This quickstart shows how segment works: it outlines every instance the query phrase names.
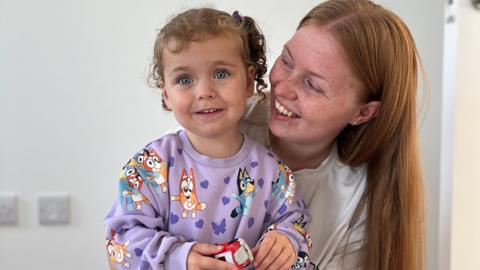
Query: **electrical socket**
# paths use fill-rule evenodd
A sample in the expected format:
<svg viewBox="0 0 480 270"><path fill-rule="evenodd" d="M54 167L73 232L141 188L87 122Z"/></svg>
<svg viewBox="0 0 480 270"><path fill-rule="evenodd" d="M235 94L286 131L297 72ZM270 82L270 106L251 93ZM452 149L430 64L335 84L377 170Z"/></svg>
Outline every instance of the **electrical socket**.
<svg viewBox="0 0 480 270"><path fill-rule="evenodd" d="M69 224L70 220L70 199L69 195L65 194L42 194L38 196L39 216L39 223L42 225L64 225Z"/></svg>
<svg viewBox="0 0 480 270"><path fill-rule="evenodd" d="M16 195L13 193L0 193L0 225L16 225L17 223L17 208Z"/></svg>

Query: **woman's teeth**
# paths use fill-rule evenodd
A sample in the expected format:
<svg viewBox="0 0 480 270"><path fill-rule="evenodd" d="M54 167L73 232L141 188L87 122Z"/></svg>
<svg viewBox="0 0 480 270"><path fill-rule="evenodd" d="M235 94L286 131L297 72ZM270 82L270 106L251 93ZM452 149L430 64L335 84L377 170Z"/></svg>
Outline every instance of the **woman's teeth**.
<svg viewBox="0 0 480 270"><path fill-rule="evenodd" d="M275 107L276 111L284 116L292 118L296 118L299 117L298 115L290 111L289 111L284 107L276 100L275 101Z"/></svg>

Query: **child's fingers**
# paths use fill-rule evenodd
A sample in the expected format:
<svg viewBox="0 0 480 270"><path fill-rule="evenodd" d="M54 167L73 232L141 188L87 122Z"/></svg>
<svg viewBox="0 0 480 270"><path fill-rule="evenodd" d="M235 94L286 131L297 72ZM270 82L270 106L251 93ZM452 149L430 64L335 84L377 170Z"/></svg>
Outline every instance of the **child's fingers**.
<svg viewBox="0 0 480 270"><path fill-rule="evenodd" d="M212 268L207 268L205 269L220 270L238 270L238 269L235 265L216 259L215 258L213 264L209 264L209 266Z"/></svg>
<svg viewBox="0 0 480 270"><path fill-rule="evenodd" d="M278 256L276 260L274 260L270 266L269 265L268 270L286 270L290 268L293 264L295 259L295 255L291 254L287 256Z"/></svg>
<svg viewBox="0 0 480 270"><path fill-rule="evenodd" d="M259 247L257 246L251 249L253 257L256 258L257 258L257 254L259 249Z"/></svg>
<svg viewBox="0 0 480 270"><path fill-rule="evenodd" d="M203 255L213 255L217 253L222 250L222 247L220 246L207 244L201 243L197 243L193 245L191 249L194 251L199 253Z"/></svg>
<svg viewBox="0 0 480 270"><path fill-rule="evenodd" d="M268 234L266 236L260 244L259 246L255 247L256 251L256 255L254 257L254 264L257 269L262 264L265 259L271 255L271 250L274 245L275 241L275 237L271 237L270 238Z"/></svg>
<svg viewBox="0 0 480 270"><path fill-rule="evenodd" d="M229 263L210 257L203 257L199 262L200 269L205 270L236 270L237 268L233 265Z"/></svg>
<svg viewBox="0 0 480 270"><path fill-rule="evenodd" d="M274 244L270 249L267 256L259 263L258 268L257 266L255 267L259 270L274 269L279 269L273 267L274 262L275 262L279 260L284 249L284 246L276 244Z"/></svg>
<svg viewBox="0 0 480 270"><path fill-rule="evenodd" d="M238 270L235 266L226 262L216 259L213 257L208 255L206 256L201 254L192 247L192 249L187 260L188 269L191 270ZM196 247L196 249L208 249L208 247Z"/></svg>

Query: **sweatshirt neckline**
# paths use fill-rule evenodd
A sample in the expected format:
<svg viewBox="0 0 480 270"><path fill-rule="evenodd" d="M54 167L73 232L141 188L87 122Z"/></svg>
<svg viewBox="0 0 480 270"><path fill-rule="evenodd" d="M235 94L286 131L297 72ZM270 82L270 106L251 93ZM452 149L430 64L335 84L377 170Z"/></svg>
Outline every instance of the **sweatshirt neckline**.
<svg viewBox="0 0 480 270"><path fill-rule="evenodd" d="M178 137L185 153L190 156L193 160L205 166L218 168L233 167L246 159L250 153L253 147L253 141L249 140L247 136L242 133L244 139L241 147L237 153L230 157L226 158L215 158L204 155L195 150L188 137L185 131L182 130L178 132Z"/></svg>

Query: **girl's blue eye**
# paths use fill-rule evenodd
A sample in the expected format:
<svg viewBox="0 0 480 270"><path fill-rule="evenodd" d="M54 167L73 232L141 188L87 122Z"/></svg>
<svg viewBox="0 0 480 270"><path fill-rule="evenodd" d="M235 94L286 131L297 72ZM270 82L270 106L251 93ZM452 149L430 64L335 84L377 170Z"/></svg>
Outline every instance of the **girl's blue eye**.
<svg viewBox="0 0 480 270"><path fill-rule="evenodd" d="M190 77L186 75L184 75L180 76L177 80L177 83L181 85L187 85L193 83L193 79Z"/></svg>
<svg viewBox="0 0 480 270"><path fill-rule="evenodd" d="M230 73L228 71L224 70L219 70L214 73L214 79L220 79L220 80L224 79L230 75Z"/></svg>

